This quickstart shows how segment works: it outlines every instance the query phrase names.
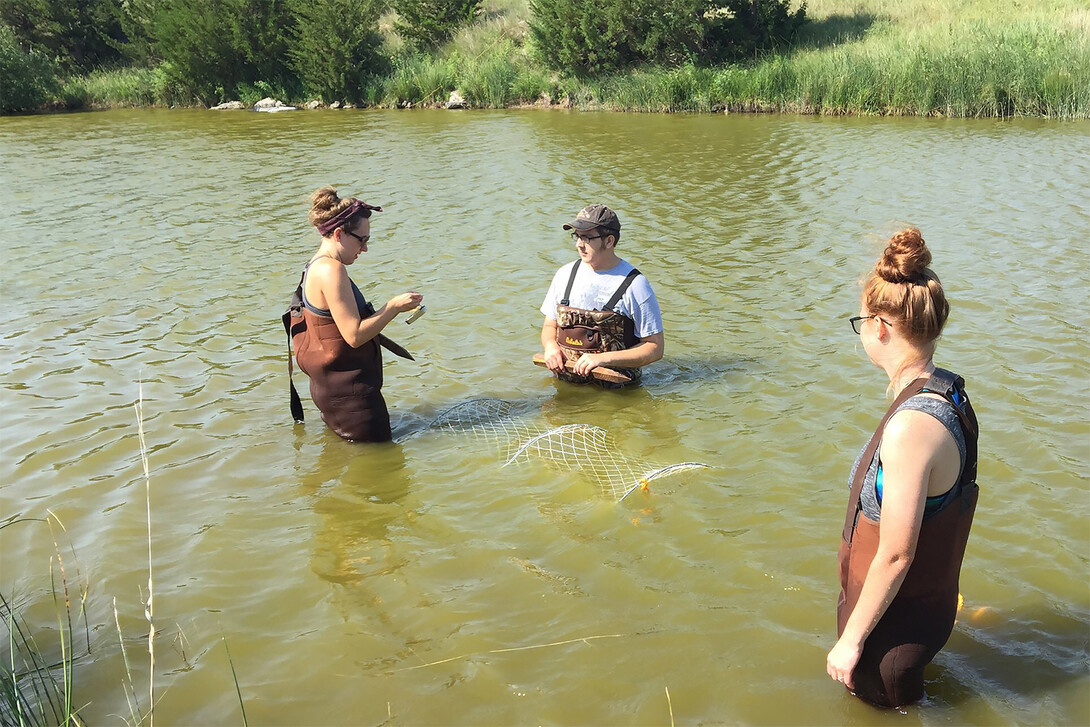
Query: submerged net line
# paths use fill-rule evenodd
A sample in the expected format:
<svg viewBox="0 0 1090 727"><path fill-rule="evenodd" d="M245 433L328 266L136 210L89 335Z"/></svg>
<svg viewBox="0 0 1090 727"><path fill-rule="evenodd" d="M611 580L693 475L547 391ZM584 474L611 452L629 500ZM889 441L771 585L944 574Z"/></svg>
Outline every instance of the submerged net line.
<svg viewBox="0 0 1090 727"><path fill-rule="evenodd" d="M503 400L484 398L463 402L440 413L429 425L429 429L443 429L468 434L497 448L505 458L504 467L536 458L555 468L581 473L594 483L602 496L618 502L638 488L647 487L651 481L683 471L706 468L704 463L688 462L663 465L625 454L605 428L584 424L570 424L548 429L526 423L510 403Z"/></svg>

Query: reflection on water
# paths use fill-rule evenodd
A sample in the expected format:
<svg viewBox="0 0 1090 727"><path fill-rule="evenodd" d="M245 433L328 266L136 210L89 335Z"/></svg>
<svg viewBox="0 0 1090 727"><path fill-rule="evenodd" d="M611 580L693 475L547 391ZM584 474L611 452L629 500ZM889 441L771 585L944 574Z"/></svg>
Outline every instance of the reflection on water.
<svg viewBox="0 0 1090 727"><path fill-rule="evenodd" d="M1084 724L1090 722L1087 469L1090 464L1090 253L1081 241L1090 222L1090 127L1083 123L499 112L378 112L220 115L194 111L125 111L0 119L0 233L14 315L0 333L0 521L58 513L88 578L92 656L76 687L90 723L127 712L112 599L127 640L140 639L147 577L146 507L132 405L142 381L150 462L156 613L166 634L184 634L185 657L165 644L159 656L157 718L164 723L220 723L239 706L219 638L227 639L250 720L262 724L648 724L716 722L766 724ZM844 318L858 311L858 284L885 235L906 221L921 226L953 306L937 362L964 375L981 419L981 499L960 585L967 606L928 679L928 701L904 714L878 712L847 697L823 673L833 634L836 546L851 462L884 408L885 377L867 362ZM383 205L367 252L350 271L368 297L380 302L410 286L427 294L428 316L391 332L418 360L387 362L386 388L397 443L351 446L324 429L309 400L305 427L291 424L281 314L317 239L305 221L308 193L327 183ZM667 358L647 369L643 388L610 392L562 385L529 361L539 347L540 303L553 271L576 256L560 224L593 200L617 208L625 226L619 252L647 273L664 308ZM496 442L427 428L446 408L477 398L511 403L514 423L536 432L577 424L605 429L627 459L659 463L700 461L710 468L676 473L615 505L600 498L592 477L533 458L510 465ZM36 528L0 529L2 587L17 589L45 635L54 627L48 585L53 542Z"/></svg>
<svg viewBox="0 0 1090 727"><path fill-rule="evenodd" d="M321 579L344 585L357 584L366 577L396 571L398 565L389 561L389 528L412 515L405 512L403 502L409 491L412 478L401 445L389 443L354 447L345 443L327 438L322 447L314 470L305 474L301 480L302 490L312 501L313 510L323 521L315 537L314 554L311 567Z"/></svg>

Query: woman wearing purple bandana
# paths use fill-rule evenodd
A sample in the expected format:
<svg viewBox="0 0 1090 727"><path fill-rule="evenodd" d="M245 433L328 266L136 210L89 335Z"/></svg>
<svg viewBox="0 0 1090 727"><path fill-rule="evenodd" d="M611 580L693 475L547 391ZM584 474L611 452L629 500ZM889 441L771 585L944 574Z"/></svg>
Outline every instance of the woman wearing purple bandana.
<svg viewBox="0 0 1090 727"><path fill-rule="evenodd" d="M382 385L382 365L381 346L400 356L411 359L407 351L382 335L382 329L400 313L412 310L421 304L422 294L412 291L397 295L376 311L348 275L346 268L368 249L371 213L383 210L354 198L340 198L334 188L326 186L311 195L309 219L322 236L320 245L304 269L297 297L286 319L298 364L310 378L310 393L325 422L341 437L354 441L378 442L392 439L389 414L380 390ZM299 406L298 420L303 417Z"/></svg>

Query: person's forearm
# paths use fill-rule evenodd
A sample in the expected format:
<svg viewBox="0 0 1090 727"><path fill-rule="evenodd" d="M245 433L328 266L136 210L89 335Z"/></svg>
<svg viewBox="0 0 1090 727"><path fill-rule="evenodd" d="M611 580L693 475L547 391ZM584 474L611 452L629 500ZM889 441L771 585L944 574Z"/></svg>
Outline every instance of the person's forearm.
<svg viewBox="0 0 1090 727"><path fill-rule="evenodd" d="M354 340L349 343L354 348L358 348L371 340L381 332L389 322L397 316L398 311L386 304L373 315L360 320Z"/></svg>
<svg viewBox="0 0 1090 727"><path fill-rule="evenodd" d="M653 342L644 341L629 349L598 353L600 365L616 368L639 368L662 359L661 347Z"/></svg>
<svg viewBox="0 0 1090 727"><path fill-rule="evenodd" d="M911 561L910 557L900 553L885 554L879 551L869 566L858 600L845 626L841 639L853 644L862 645L877 624L896 595L908 571Z"/></svg>
<svg viewBox="0 0 1090 727"><path fill-rule="evenodd" d="M556 332L557 330L555 321L548 320L542 327L541 336L541 343L544 350L547 354L552 348L560 348L556 341Z"/></svg>

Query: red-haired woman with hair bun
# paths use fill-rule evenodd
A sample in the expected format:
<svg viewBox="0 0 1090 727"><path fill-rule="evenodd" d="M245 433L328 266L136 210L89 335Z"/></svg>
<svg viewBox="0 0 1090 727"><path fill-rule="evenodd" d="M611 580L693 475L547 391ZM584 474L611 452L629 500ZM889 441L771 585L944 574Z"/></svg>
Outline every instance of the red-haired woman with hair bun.
<svg viewBox="0 0 1090 727"><path fill-rule="evenodd" d="M391 440L390 414L380 391L383 383L381 346L400 356L412 359L408 352L382 335L382 331L398 314L419 307L423 296L416 292L406 292L394 297L376 311L348 275L347 267L369 249L371 213L383 210L354 198L340 198L333 187L322 187L312 195L309 219L321 236L320 245L307 264L291 307L284 317L299 365L310 378L310 393L324 420L340 437L353 441L375 442ZM302 419L302 409L292 384L292 411L297 421Z"/></svg>
<svg viewBox="0 0 1090 727"><path fill-rule="evenodd" d="M950 311L940 281L930 267L931 254L917 228L894 234L864 284L859 315L849 320L870 360L887 374L894 401L854 465L850 480L850 495L838 560L842 588L837 607L838 640L827 656L827 673L868 703L895 708L923 697L923 670L948 640L957 613L959 572L976 504L977 422L960 376L935 366L933 359L937 341Z"/></svg>

